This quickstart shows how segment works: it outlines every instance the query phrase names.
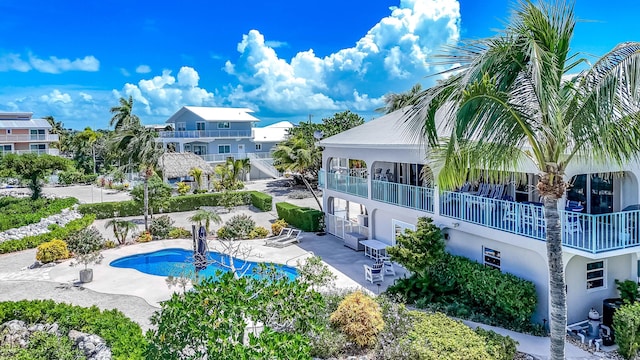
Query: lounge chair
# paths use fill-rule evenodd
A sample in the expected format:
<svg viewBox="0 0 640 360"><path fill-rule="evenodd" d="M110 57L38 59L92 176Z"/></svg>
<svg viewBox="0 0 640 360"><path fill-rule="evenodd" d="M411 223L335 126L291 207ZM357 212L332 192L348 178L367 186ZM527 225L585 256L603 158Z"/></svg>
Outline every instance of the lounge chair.
<svg viewBox="0 0 640 360"><path fill-rule="evenodd" d="M276 242L284 240L290 235L293 230L294 229L290 228L284 227L286 228L282 228L279 234L275 236L270 237L266 239L265 240L265 245L270 245Z"/></svg>
<svg viewBox="0 0 640 360"><path fill-rule="evenodd" d="M294 243L299 243L301 238L302 230L294 229L289 233L289 235L281 240L275 241L270 245L277 247L284 247L290 245Z"/></svg>
<svg viewBox="0 0 640 360"><path fill-rule="evenodd" d="M373 266L363 265L364 266L365 274L365 280L371 282L372 284L375 282L380 282L384 281L384 273L382 267L382 263L377 263L379 264L374 264Z"/></svg>

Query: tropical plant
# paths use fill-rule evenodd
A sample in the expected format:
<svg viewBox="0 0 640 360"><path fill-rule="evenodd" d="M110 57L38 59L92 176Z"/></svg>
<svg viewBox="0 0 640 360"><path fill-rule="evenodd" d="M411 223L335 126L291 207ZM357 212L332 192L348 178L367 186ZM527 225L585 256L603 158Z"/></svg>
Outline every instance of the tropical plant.
<svg viewBox="0 0 640 360"><path fill-rule="evenodd" d="M443 234L439 228L433 224L433 219L425 217L419 217L417 223L416 230L405 229L405 233L397 235L396 245L387 248L387 252L390 256L392 260L401 264L408 270L412 272L423 276L428 272L431 265L441 262L445 254L445 247Z"/></svg>
<svg viewBox="0 0 640 360"><path fill-rule="evenodd" d="M238 214L230 218L218 232L218 237L223 240L234 240L247 239L249 234L255 227L255 222L249 215L243 214Z"/></svg>
<svg viewBox="0 0 640 360"><path fill-rule="evenodd" d="M615 337L616 343L619 347L618 352L626 359L636 359L640 348L640 303L636 302L632 303L626 303L616 310L613 316L613 327L615 330Z"/></svg>
<svg viewBox="0 0 640 360"><path fill-rule="evenodd" d="M640 289L637 282L630 280L620 281L617 279L615 279L615 283L621 299L626 303L632 303L637 302L640 297Z"/></svg>
<svg viewBox="0 0 640 360"><path fill-rule="evenodd" d="M249 159L241 159L235 160L232 158L228 158L224 164L219 164L213 169L218 179L217 190L237 190L243 188L244 186L241 180L242 175L250 169L250 164Z"/></svg>
<svg viewBox="0 0 640 360"><path fill-rule="evenodd" d="M154 174L151 167L146 167L143 174L144 179L143 184L135 186L131 191L131 195L135 203L142 206L144 212L145 226L145 230L149 232L149 224L148 220L149 214L153 219L153 210L162 208L168 206L172 190L170 186L162 181L158 176Z"/></svg>
<svg viewBox="0 0 640 360"><path fill-rule="evenodd" d="M439 164L438 187L445 190L461 186L465 181L478 179L481 171L497 173L511 171L524 159L529 159L536 167L540 176L537 188L544 202L550 297L551 359L563 359L567 317L566 294L558 204L566 189L565 171L570 164L587 159L595 163L615 163L620 165L636 157L640 149L640 130L638 104L640 97L640 43L622 43L587 68L576 74L569 74L579 65L589 65L586 61L569 52L575 25L573 2L535 3L521 0L514 10L512 21L497 35L491 38L465 42L442 55L440 65L450 66L449 77L421 94L417 105L408 114L412 128L422 132ZM436 116L451 130L449 138L442 139L437 132Z"/></svg>
<svg viewBox="0 0 640 360"><path fill-rule="evenodd" d="M37 260L43 263L48 263L69 258L69 252L67 247L67 243L62 240L58 239L54 239L50 241L40 244L37 248L36 256L36 260Z"/></svg>
<svg viewBox="0 0 640 360"><path fill-rule="evenodd" d="M220 224L222 223L222 219L217 213L202 209L198 209L195 214L188 218L189 221L196 223L198 227L204 225L208 235L210 232L210 227L211 223Z"/></svg>
<svg viewBox="0 0 640 360"><path fill-rule="evenodd" d="M190 185L182 181L181 181L177 183L176 184L176 188L179 195L185 195L189 192L190 188Z"/></svg>
<svg viewBox="0 0 640 360"><path fill-rule="evenodd" d="M173 227L174 222L175 222L172 218L167 215L163 215L152 219L149 233L150 232L154 239L165 239L169 237L169 233Z"/></svg>
<svg viewBox="0 0 640 360"><path fill-rule="evenodd" d="M99 264L103 258L101 252L104 243L104 239L98 230L94 227L89 228L85 228L74 234L67 239L67 243L70 251L75 255L75 261L71 264L74 265L83 264L86 270L89 264Z"/></svg>
<svg viewBox="0 0 640 360"><path fill-rule="evenodd" d="M280 171L290 171L298 175L309 192L311 192L321 212L322 210L322 205L315 192L311 186L307 178L309 169L319 162L322 156L321 151L315 146L310 147L304 139L295 137L284 141L276 145L273 155L274 159L274 166Z"/></svg>
<svg viewBox="0 0 640 360"><path fill-rule="evenodd" d="M196 167L189 169L188 175L193 177L195 181L197 186L197 190L199 190L202 188L203 176L203 170L197 167Z"/></svg>
<svg viewBox="0 0 640 360"><path fill-rule="evenodd" d="M302 263L299 261L297 262L298 274L297 281L299 281L307 284L312 288L316 290L322 287L330 287L338 277L322 262L321 256L313 256L308 258Z"/></svg>
<svg viewBox="0 0 640 360"><path fill-rule="evenodd" d="M130 221L122 219L113 218L105 223L105 229L111 227L117 240L120 245L126 244L126 239L129 233L137 228L136 224Z"/></svg>
<svg viewBox="0 0 640 360"><path fill-rule="evenodd" d="M330 318L332 323L339 327L349 340L361 347L371 347L377 343L377 335L384 327L384 323L380 307L372 298L364 294L359 290L345 297L338 307L336 311L332 313Z"/></svg>
<svg viewBox="0 0 640 360"><path fill-rule="evenodd" d="M375 111L387 114L403 108L409 106L415 105L417 101L422 90L422 86L420 83L416 83L411 89L406 92L400 93L391 93L383 95L383 100L386 106L379 108L375 109Z"/></svg>
<svg viewBox="0 0 640 360"><path fill-rule="evenodd" d="M0 168L7 172L15 174L28 183L29 188L32 192L31 199L35 200L41 196L43 183L46 176L50 175L54 170L65 170L71 166L69 160L58 156L54 156L46 154L26 153L28 154L8 154L0 157Z"/></svg>
<svg viewBox="0 0 640 360"><path fill-rule="evenodd" d="M114 126L115 131L125 128L130 127L140 126L140 121L137 115L133 114L133 101L132 96L129 96L128 100L123 97L119 98L119 106L115 106L110 109L110 111L113 115L109 123L110 126Z"/></svg>

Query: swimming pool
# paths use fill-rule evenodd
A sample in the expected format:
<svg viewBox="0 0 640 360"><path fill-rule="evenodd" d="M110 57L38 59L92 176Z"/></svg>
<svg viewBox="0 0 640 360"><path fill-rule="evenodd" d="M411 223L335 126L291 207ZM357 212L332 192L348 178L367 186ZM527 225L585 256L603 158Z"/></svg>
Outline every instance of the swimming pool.
<svg viewBox="0 0 640 360"><path fill-rule="evenodd" d="M165 249L149 253L133 255L117 259L111 262L110 266L121 268L131 268L147 274L163 276L182 276L194 272L193 257L193 251L184 249L174 248L170 249ZM297 272L295 268L289 266L274 264L277 270L292 280L297 277ZM201 275L214 278L217 270L228 271L222 267L214 263L198 273ZM260 263L246 261L248 269L245 273L248 276L258 277L253 271ZM222 254L215 252L209 252L208 255L209 262L222 260ZM234 263L238 268L245 265L245 261L240 259L235 259Z"/></svg>

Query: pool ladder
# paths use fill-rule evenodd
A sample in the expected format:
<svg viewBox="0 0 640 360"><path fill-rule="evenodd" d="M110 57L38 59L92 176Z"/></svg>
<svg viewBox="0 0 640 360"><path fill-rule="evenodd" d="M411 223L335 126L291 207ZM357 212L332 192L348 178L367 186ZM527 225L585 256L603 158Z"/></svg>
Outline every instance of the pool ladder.
<svg viewBox="0 0 640 360"><path fill-rule="evenodd" d="M295 257L288 259L285 263L285 265L289 266L289 262L292 260L308 255L315 256L313 252L312 251L308 251L303 254L295 256Z"/></svg>

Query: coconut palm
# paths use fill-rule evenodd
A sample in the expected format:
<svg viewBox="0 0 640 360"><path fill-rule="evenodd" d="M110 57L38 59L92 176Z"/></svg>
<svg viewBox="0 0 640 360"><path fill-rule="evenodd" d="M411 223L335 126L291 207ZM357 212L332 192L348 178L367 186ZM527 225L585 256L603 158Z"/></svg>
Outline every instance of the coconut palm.
<svg viewBox="0 0 640 360"><path fill-rule="evenodd" d="M541 175L537 188L544 201L550 296L551 358L563 360L566 325L566 292L564 279L558 201L564 195L566 187L565 171L569 165L579 159L588 159L595 163L615 163L620 165L638 156L640 149L640 43L620 44L588 68L569 77L569 72L587 63L568 51L575 24L572 3L562 2L534 5L529 1L520 1L514 11L514 16L503 32L491 38L466 42L442 55L442 64L451 66L450 77L422 93L418 103L408 114L413 129L420 131L432 147L434 157L439 158L438 186L445 190L459 186L470 177L476 177L481 169L509 171L526 158L534 164ZM451 135L445 139L438 139L435 113L440 121L444 121Z"/></svg>
<svg viewBox="0 0 640 360"><path fill-rule="evenodd" d="M123 97L119 98L119 106L112 107L110 111L113 115L109 123L110 126L114 126L115 131L125 128L133 126L140 126L140 120L137 115L133 114L133 101L132 96L129 96L128 100Z"/></svg>
<svg viewBox="0 0 640 360"><path fill-rule="evenodd" d="M136 224L130 221L115 218L109 220L105 225L105 230L111 227L117 240L120 245L124 245L129 232L137 228Z"/></svg>
<svg viewBox="0 0 640 360"><path fill-rule="evenodd" d="M203 178L203 170L197 167L195 167L190 169L188 175L194 177L197 186L197 190L200 190L202 186Z"/></svg>
<svg viewBox="0 0 640 360"><path fill-rule="evenodd" d="M218 224L218 225L222 223L222 219L217 213L209 211L202 209L198 209L194 215L188 218L188 220L198 224L198 226L202 226L204 222L204 224L207 234L211 233L210 232L210 224L213 223Z"/></svg>
<svg viewBox="0 0 640 360"><path fill-rule="evenodd" d="M422 86L420 83L416 83L409 91L402 93L389 93L383 96L383 101L385 102L385 106L375 109L375 111L387 114L392 112L403 108L407 106L413 105L417 102L418 97L422 91Z"/></svg>
<svg viewBox="0 0 640 360"><path fill-rule="evenodd" d="M322 206L320 201L306 178L310 169L314 168L314 165L319 163L322 156L321 151L315 146L309 146L303 138L291 138L278 144L273 153L273 157L278 160L274 166L280 171L290 171L299 175L307 189L311 192L319 207L322 212Z"/></svg>

